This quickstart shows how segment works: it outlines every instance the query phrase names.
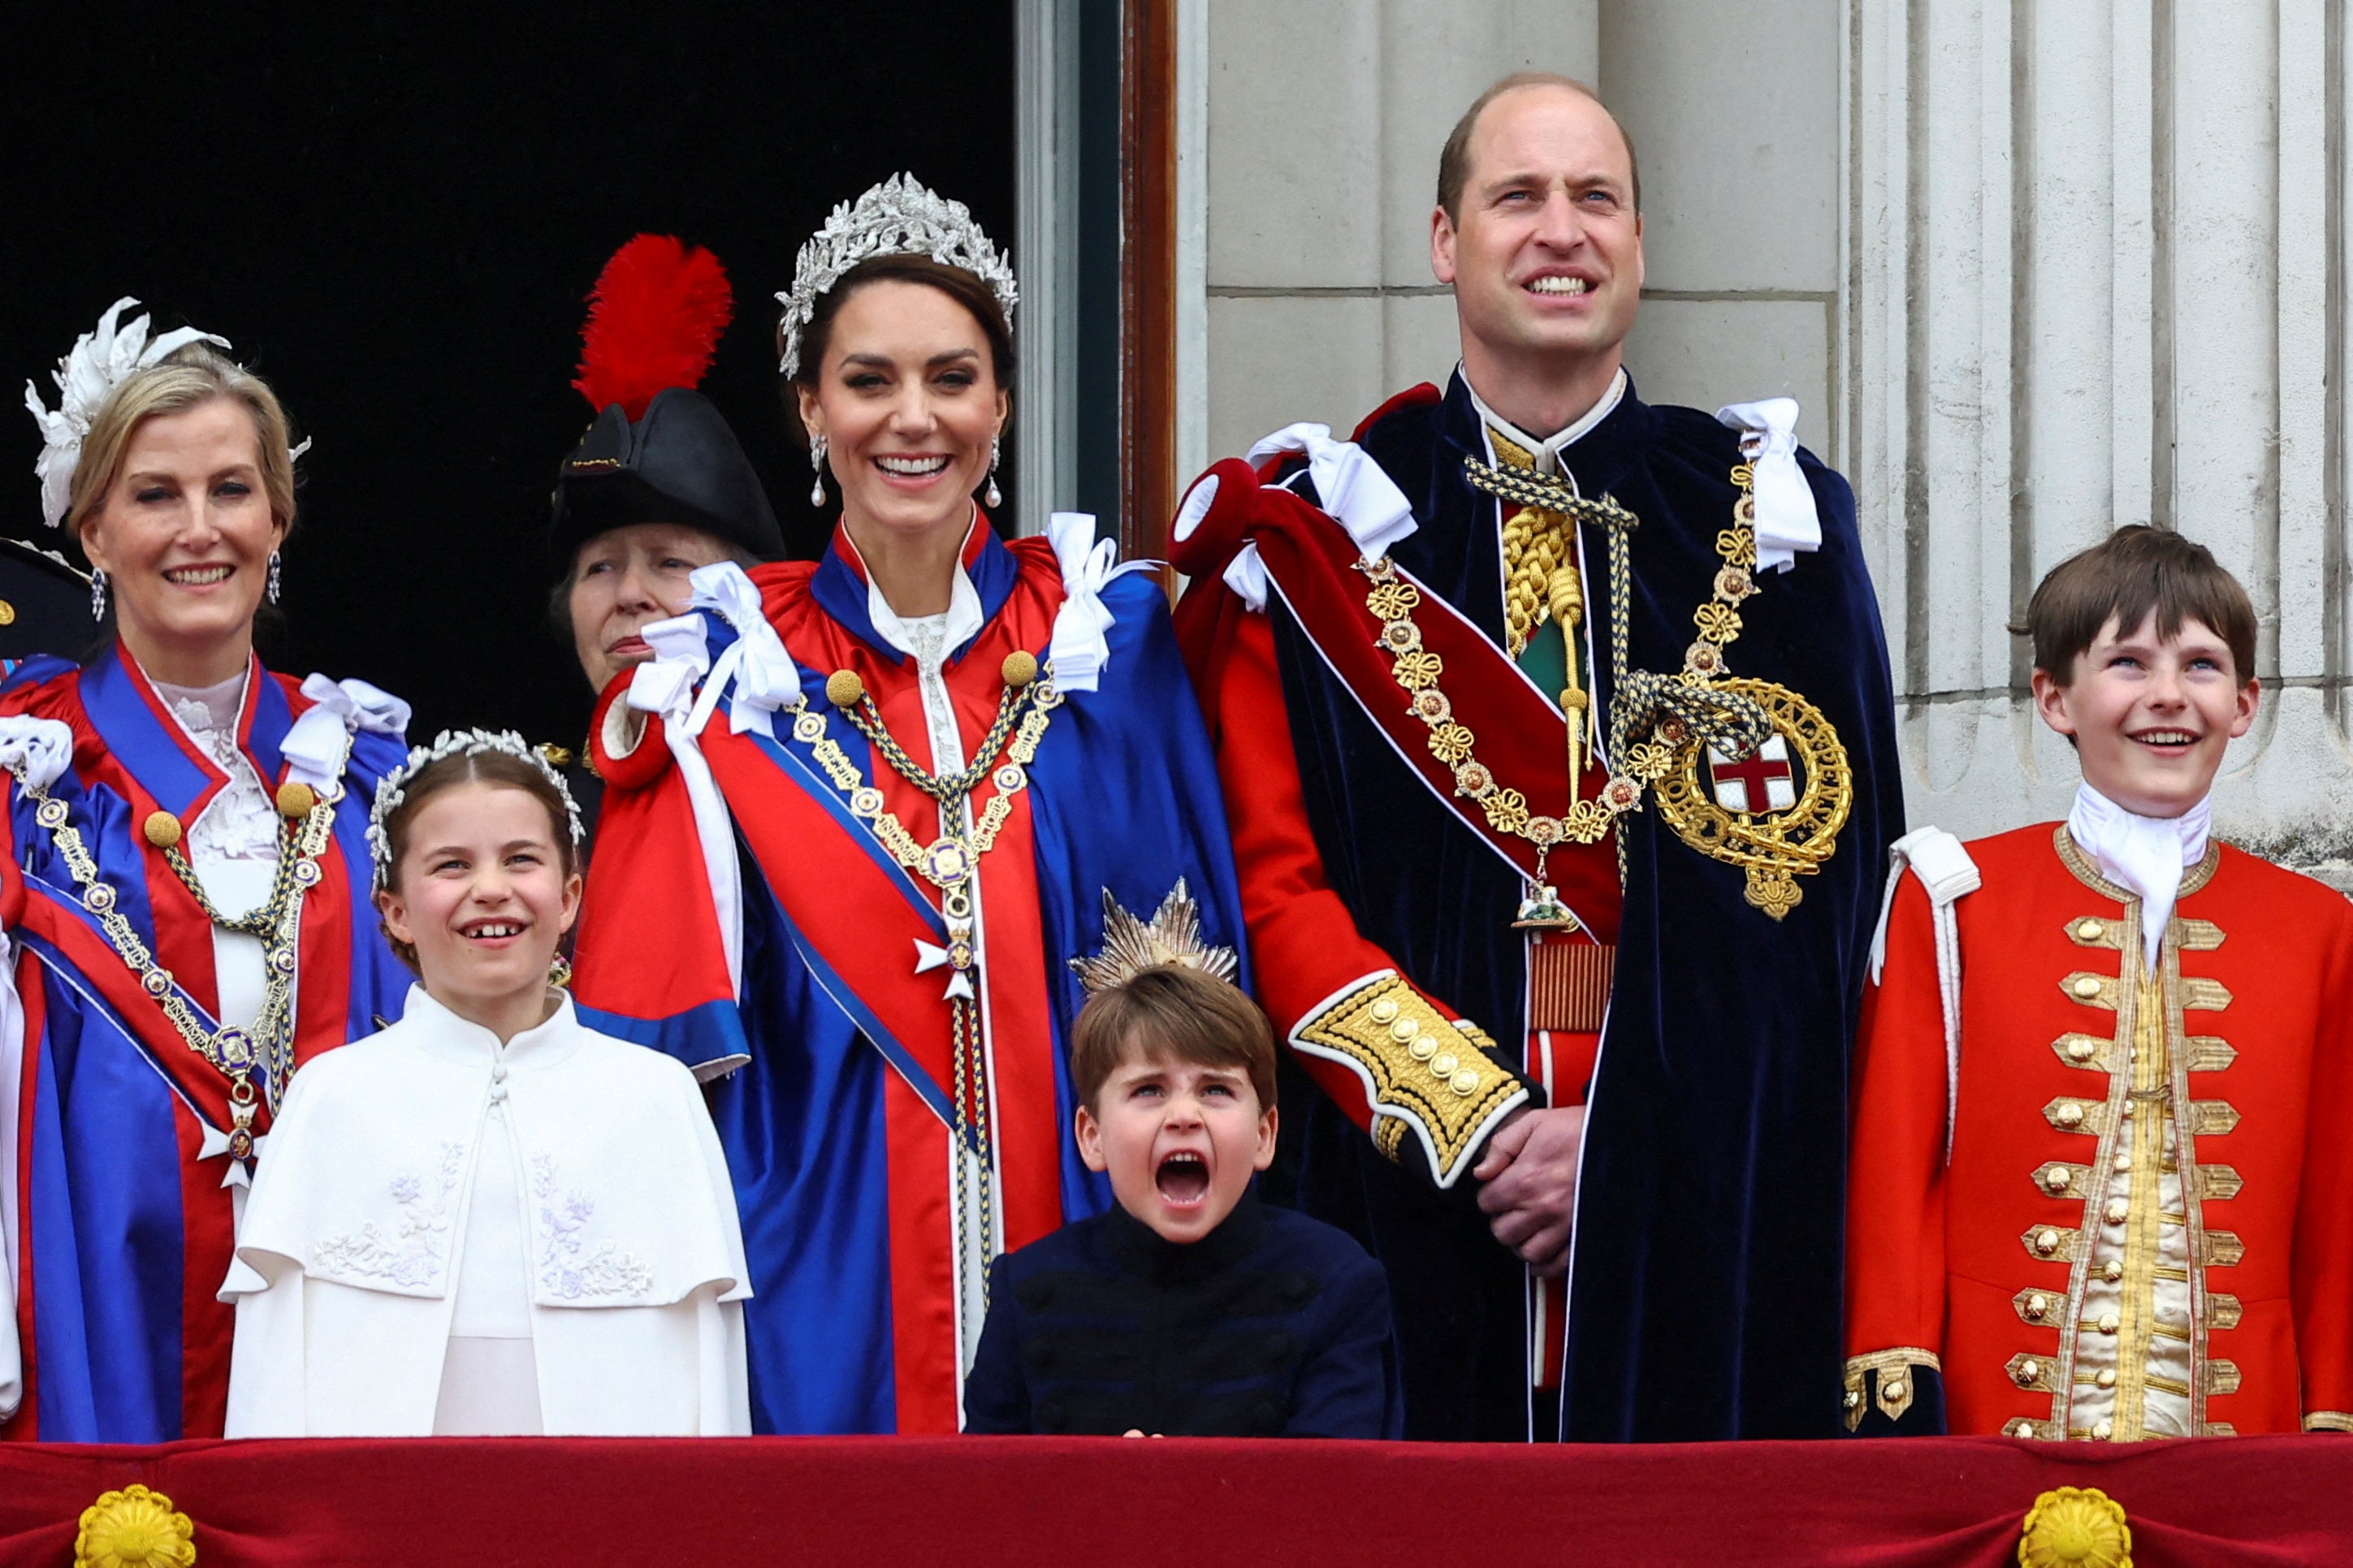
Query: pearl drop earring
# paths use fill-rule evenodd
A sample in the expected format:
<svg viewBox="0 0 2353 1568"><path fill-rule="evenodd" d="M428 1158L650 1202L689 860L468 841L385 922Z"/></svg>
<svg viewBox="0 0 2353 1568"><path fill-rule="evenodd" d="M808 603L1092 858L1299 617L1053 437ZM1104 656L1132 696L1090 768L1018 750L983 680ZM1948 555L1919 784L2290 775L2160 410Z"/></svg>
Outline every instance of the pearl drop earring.
<svg viewBox="0 0 2353 1568"><path fill-rule="evenodd" d="M820 432L813 432L810 436L810 453L815 474L810 497L812 506L821 508L826 504L824 473L828 446L826 436Z"/></svg>
<svg viewBox="0 0 2353 1568"><path fill-rule="evenodd" d="M1001 459L1001 439L993 437L988 484L984 497L986 505L992 509L1000 508L1004 502L996 477Z"/></svg>

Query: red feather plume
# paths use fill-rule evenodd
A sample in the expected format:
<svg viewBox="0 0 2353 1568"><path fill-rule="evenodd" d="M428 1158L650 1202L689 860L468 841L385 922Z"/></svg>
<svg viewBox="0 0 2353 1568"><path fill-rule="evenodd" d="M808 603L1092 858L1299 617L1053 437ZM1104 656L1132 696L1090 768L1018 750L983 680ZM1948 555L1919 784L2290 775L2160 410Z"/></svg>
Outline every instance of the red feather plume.
<svg viewBox="0 0 2353 1568"><path fill-rule="evenodd" d="M617 402L632 422L641 417L654 395L668 388L696 386L711 365L718 339L733 317L732 289L723 268L712 253L669 236L642 234L631 238L607 262L590 294L578 376L573 384L597 411Z"/></svg>

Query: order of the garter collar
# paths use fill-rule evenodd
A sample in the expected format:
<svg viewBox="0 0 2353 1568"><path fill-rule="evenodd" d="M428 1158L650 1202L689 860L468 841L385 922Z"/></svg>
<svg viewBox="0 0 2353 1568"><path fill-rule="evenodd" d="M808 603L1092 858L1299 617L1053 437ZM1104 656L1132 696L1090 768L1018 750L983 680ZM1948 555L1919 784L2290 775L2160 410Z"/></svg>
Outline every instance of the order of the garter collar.
<svg viewBox="0 0 2353 1568"><path fill-rule="evenodd" d="M799 250L792 288L775 296L783 306L781 373L788 381L798 374L801 333L812 318L817 301L859 264L879 256L916 255L971 272L990 287L1009 327L1018 298L1018 283L1008 261L975 221L964 204L943 197L904 173L869 188L855 203L839 204L824 226Z"/></svg>

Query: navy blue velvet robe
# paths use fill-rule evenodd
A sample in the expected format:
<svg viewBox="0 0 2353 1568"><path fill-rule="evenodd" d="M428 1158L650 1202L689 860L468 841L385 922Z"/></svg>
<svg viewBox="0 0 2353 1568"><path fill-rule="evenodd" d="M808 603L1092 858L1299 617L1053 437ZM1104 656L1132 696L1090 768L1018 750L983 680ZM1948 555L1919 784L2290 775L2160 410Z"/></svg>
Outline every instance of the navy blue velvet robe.
<svg viewBox="0 0 2353 1568"><path fill-rule="evenodd" d="M1779 922L1746 902L1743 869L1684 845L1649 804L1624 820L1627 880L1613 994L1589 1100L1571 1271L1560 1427L1567 1438L1603 1441L1828 1436L1839 1430L1841 1270L1847 1064L1887 854L1904 825L1888 659L1848 486L1803 450L1824 542L1787 572L1761 572L1725 658L1732 673L1788 687L1826 714L1846 750L1855 785L1851 813L1820 873L1799 879L1803 900ZM1511 1046L1526 1015L1524 934L1510 928L1519 879L1414 777L1318 657L1278 596L1270 604L1307 807L1326 872L1364 936L1389 952L1412 979ZM1296 1071L1287 1074L1286 1159L1299 1206L1355 1233L1390 1271L1416 1436L1512 1438L1528 1431L1528 1279L1519 1262L1492 1238L1470 1183L1440 1194L1380 1156L1365 1135ZM1702 411L1641 404L1630 387L1617 408L1562 456L1585 496L1610 495L1641 520L1631 539L1630 670L1678 671L1721 562L1715 538L1731 521L1737 437ZM1459 374L1440 402L1398 401L1359 433L1360 443L1406 494L1419 526L1392 557L1503 644L1504 622L1497 503L1463 478L1464 456L1486 457L1477 411ZM1598 701L1609 700L1606 537L1588 524L1584 542Z"/></svg>

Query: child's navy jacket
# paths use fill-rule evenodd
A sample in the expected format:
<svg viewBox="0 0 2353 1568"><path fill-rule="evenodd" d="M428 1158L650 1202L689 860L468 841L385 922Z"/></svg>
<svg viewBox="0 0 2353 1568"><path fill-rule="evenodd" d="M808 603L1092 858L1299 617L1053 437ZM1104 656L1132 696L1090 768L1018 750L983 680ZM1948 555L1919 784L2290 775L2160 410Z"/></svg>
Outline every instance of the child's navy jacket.
<svg viewBox="0 0 2353 1568"><path fill-rule="evenodd" d="M1403 1432L1402 1401L1385 1274L1356 1241L1336 1228L1246 1194L1224 1223L1197 1244L1173 1245L1120 1208L1072 1224L997 1260L991 1269L991 1304L965 1393L966 1432L1396 1438Z"/></svg>

